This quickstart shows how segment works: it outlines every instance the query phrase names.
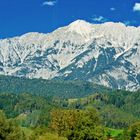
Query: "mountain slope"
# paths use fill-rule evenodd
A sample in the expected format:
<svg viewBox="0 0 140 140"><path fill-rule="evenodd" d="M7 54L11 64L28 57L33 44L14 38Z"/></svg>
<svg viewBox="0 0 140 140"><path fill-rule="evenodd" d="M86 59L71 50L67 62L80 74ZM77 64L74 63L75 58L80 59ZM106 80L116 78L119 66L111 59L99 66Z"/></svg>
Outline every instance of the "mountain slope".
<svg viewBox="0 0 140 140"><path fill-rule="evenodd" d="M0 40L0 74L5 75L11 75L21 77L34 78L53 79L76 80L83 80L89 81L109 87L118 89L137 90L140 86L140 60L139 62L140 54L140 27L136 27L126 26L121 23L116 23L110 22L102 24L91 24L82 20L78 20L65 27L60 28L51 33L46 34L38 33L28 33L22 36L13 38Z"/></svg>

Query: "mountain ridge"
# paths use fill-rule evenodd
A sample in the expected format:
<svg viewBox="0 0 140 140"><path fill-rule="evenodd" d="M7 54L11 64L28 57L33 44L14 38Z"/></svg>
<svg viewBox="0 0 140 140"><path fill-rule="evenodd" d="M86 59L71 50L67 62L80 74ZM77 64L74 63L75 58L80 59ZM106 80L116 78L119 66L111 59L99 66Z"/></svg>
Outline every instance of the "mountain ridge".
<svg viewBox="0 0 140 140"><path fill-rule="evenodd" d="M7 39L0 39L0 75L9 75L21 77L32 78L54 79L75 80L83 80L88 81L99 84L109 87L113 88L131 90L135 90L139 89L140 85L140 64L139 60L140 56L140 27L126 26L121 23L115 23L111 22L100 24L92 24L82 20L78 20L66 26L59 28L51 33L46 34L34 32L25 34L21 36Z"/></svg>

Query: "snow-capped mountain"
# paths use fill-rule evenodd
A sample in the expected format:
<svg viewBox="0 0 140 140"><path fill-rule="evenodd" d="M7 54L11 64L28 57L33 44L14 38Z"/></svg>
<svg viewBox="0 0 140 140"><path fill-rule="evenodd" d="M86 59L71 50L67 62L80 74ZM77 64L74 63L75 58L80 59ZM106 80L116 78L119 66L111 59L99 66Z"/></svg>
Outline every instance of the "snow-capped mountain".
<svg viewBox="0 0 140 140"><path fill-rule="evenodd" d="M46 34L38 33L28 33L21 36L8 39L0 39L0 74L5 75L12 75L21 77L50 79L59 78L67 80L75 80L77 79L90 81L99 84L114 88L132 90L137 90L140 86L140 27L125 26L124 24L120 23L115 23L111 22L100 24L91 24L82 20L78 20L65 27L62 27L58 29L51 33Z"/></svg>

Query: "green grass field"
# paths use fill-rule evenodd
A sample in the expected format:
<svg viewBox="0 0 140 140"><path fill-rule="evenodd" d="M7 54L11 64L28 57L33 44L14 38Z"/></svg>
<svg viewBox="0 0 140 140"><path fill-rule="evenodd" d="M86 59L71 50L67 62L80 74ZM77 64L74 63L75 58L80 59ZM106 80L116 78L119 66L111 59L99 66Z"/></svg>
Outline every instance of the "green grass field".
<svg viewBox="0 0 140 140"><path fill-rule="evenodd" d="M115 138L122 134L123 134L123 130L119 129L113 129L107 128L106 131L106 135L112 138Z"/></svg>

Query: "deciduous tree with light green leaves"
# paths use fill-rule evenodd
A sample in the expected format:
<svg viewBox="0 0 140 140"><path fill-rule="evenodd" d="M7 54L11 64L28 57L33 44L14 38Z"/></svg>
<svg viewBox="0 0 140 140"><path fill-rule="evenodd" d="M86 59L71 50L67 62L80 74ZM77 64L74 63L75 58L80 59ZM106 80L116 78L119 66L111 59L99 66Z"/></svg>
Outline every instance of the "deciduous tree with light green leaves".
<svg viewBox="0 0 140 140"><path fill-rule="evenodd" d="M51 126L53 130L54 130L60 135L66 136L68 139L69 140L104 140L106 139L104 135L104 130L102 126L101 127L100 122L98 114L96 110L92 108L88 108L90 109L82 110L56 110L51 113L52 121Z"/></svg>

